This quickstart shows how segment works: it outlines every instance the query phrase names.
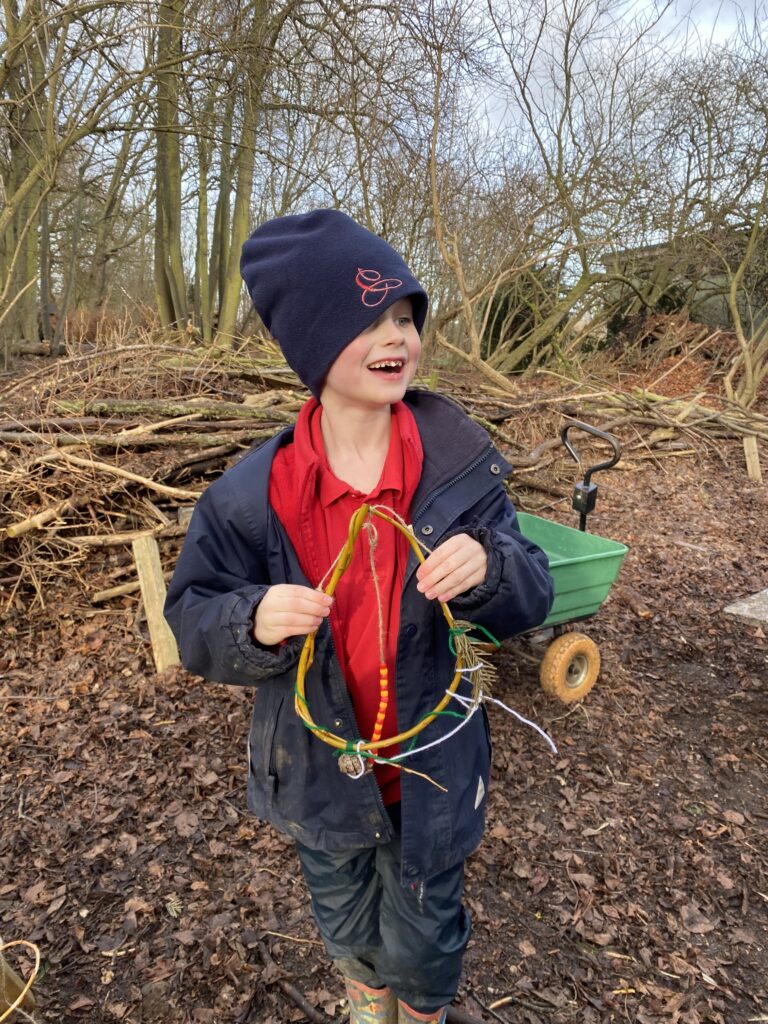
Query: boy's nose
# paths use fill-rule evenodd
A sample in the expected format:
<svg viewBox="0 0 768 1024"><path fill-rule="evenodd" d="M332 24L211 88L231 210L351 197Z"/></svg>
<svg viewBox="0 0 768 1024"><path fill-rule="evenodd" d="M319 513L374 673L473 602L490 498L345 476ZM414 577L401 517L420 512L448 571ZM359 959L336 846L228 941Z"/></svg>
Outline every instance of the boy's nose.
<svg viewBox="0 0 768 1024"><path fill-rule="evenodd" d="M404 326L393 317L392 319L387 319L386 324L385 336L387 344L401 344L405 336Z"/></svg>

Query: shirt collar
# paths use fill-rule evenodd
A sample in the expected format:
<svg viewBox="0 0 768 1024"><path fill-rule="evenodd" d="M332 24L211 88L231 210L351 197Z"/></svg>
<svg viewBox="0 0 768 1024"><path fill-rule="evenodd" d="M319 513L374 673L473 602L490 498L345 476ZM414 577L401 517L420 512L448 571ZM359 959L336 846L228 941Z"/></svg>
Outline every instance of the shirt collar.
<svg viewBox="0 0 768 1024"><path fill-rule="evenodd" d="M358 498L362 502L374 502L386 491L389 503L402 497L404 483L404 465L402 440L399 427L401 418L398 414L399 403L392 408L391 432L388 452L380 479L371 492L367 496L355 490L351 485L335 476L328 462L323 443L321 428L322 407L317 402L308 411L306 422L308 429L308 440L312 451L318 462L318 473L317 496L323 508L327 508L335 502L348 495Z"/></svg>

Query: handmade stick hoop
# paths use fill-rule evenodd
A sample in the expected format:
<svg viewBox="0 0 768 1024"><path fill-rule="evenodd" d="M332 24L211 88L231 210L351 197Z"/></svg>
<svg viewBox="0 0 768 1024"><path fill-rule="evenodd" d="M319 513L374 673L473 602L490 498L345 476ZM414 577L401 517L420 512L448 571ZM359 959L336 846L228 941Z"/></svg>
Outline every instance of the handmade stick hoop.
<svg viewBox="0 0 768 1024"><path fill-rule="evenodd" d="M6 943L0 943L0 954L11 948L21 946L28 948L35 954L35 966L30 976L27 980L23 988L17 997L0 1016L0 1022L7 1020L14 1011L20 1007L29 993L38 975L41 963L41 955L37 946L26 940L17 940Z"/></svg>
<svg viewBox="0 0 768 1024"><path fill-rule="evenodd" d="M377 741L360 742L351 747L349 741L317 725L312 718L305 694L305 676L313 661L316 629L306 637L299 660L295 690L295 710L303 722L320 739L334 748L352 753L376 751L407 741L417 735L445 709L459 685L465 665L461 654L457 655L454 676L443 698L433 710L411 728L395 736ZM423 563L425 559L418 541L409 527L374 506L364 504L351 516L347 540L324 592L332 597L339 581L351 562L356 541L365 521L373 514L400 531L407 539L419 562ZM450 610L444 602L439 603L450 630L455 628L455 620Z"/></svg>

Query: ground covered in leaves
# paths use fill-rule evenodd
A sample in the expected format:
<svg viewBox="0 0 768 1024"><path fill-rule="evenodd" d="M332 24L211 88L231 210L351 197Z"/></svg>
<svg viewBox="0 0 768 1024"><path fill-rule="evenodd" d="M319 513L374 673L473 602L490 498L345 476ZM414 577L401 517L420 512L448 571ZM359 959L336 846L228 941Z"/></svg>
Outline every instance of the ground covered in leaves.
<svg viewBox="0 0 768 1024"><path fill-rule="evenodd" d="M739 442L723 442L688 455L671 452L634 460L600 479L600 502L589 528L630 545L619 584L586 630L600 645L604 665L598 686L581 705L567 707L543 695L536 678L541 649L524 640L504 645L496 696L547 728L560 750L554 757L539 737L500 710L491 710L495 758L485 842L468 863L467 898L475 925L457 1006L483 1021L607 1024L737 1024L768 1019L768 808L764 788L768 759L768 641L762 631L724 618L724 604L768 586L768 488L747 484ZM0 676L0 939L31 939L41 950L45 970L35 986L38 1022L267 1024L308 1018L286 991L294 985L322 1020L344 1019L341 981L328 969L289 842L244 812L248 693L203 681L180 670L155 676L135 594L94 609L78 582L52 583L42 611L19 591L6 614ZM568 500L549 501L538 494L539 513L572 524ZM101 554L87 568L94 578L108 569Z"/></svg>

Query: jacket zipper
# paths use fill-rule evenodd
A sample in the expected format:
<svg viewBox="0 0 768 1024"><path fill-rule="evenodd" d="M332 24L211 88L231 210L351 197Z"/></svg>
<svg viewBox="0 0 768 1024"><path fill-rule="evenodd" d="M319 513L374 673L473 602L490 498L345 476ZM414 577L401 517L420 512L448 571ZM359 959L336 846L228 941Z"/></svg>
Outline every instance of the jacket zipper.
<svg viewBox="0 0 768 1024"><path fill-rule="evenodd" d="M468 476L484 462L495 450L493 444L490 444L484 454L480 456L463 471L431 493L426 502L413 517L413 523L423 515L440 496L444 492Z"/></svg>

